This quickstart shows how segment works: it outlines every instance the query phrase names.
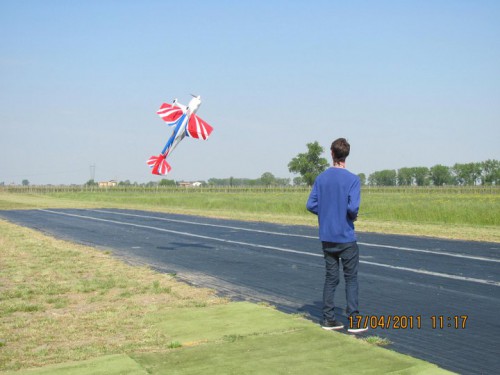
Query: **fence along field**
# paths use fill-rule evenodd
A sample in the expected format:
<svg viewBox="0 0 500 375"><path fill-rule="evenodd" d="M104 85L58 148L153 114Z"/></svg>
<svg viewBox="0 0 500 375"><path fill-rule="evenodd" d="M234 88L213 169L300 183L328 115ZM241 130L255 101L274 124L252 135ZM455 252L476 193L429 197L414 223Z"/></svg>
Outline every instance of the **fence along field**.
<svg viewBox="0 0 500 375"><path fill-rule="evenodd" d="M309 192L311 187L301 186L212 186L190 187L168 186L124 185L120 185L109 187L101 187L89 185L30 185L26 186L18 185L5 185L0 187L0 192L19 193L47 194L61 192L135 192L154 193L165 192L188 193L222 192L227 193L250 192L261 192L265 193L280 192ZM417 193L442 194L442 193L457 194L500 194L500 186L492 185L468 186L399 186L369 186L367 185L362 187L362 192L384 192L388 193L401 192L412 194Z"/></svg>
<svg viewBox="0 0 500 375"><path fill-rule="evenodd" d="M126 186L103 188L83 186L6 186L0 189L0 198L10 196L10 200L19 201L19 208L37 207L36 199L44 199L43 207L58 206L64 201L64 207L74 206L76 208L83 206L128 208L141 209L250 220L270 221L288 224L316 225L316 218L305 210L305 204L310 188L298 187L205 187L197 188ZM456 186L436 187L363 187L360 215L357 225L357 230L436 236L442 237L500 242L500 186ZM1 207L8 208L4 203Z"/></svg>

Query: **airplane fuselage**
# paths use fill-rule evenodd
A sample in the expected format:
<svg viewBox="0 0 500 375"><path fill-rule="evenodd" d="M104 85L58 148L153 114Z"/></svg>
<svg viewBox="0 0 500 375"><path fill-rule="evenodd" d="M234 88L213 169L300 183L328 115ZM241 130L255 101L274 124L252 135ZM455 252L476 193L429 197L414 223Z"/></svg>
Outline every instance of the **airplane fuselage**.
<svg viewBox="0 0 500 375"><path fill-rule="evenodd" d="M201 96L194 96L189 102L184 112L185 112L178 121L178 122L162 153L165 157L170 154L173 150L178 144L186 135L186 127L192 114L195 114L201 104ZM184 108L182 105L178 104L180 108Z"/></svg>
<svg viewBox="0 0 500 375"><path fill-rule="evenodd" d="M163 150L162 153L165 157L172 151L185 136L186 134L185 130L188 123L189 118L185 113L179 120L173 132Z"/></svg>

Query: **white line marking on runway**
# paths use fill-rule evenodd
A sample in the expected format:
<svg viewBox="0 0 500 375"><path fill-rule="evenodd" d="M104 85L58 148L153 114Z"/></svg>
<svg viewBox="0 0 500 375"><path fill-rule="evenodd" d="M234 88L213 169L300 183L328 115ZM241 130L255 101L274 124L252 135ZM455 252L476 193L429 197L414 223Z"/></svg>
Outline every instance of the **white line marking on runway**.
<svg viewBox="0 0 500 375"><path fill-rule="evenodd" d="M134 227L159 231L192 237L216 241L233 244L259 248L279 251L283 252L299 254L318 257L323 257L323 254L312 253L264 245L261 245L230 240L184 232L149 226L118 221L68 213L49 210L47 209L40 209L40 211L46 212L59 215L74 217L90 220L105 222ZM404 271L458 280L496 286L500 286L500 282L473 278L447 274L418 269L413 269L405 267L394 266L386 264L364 261L360 260L361 263L387 268Z"/></svg>
<svg viewBox="0 0 500 375"><path fill-rule="evenodd" d="M284 236L305 238L318 240L318 236L311 236L278 232L267 231L254 229L205 223L201 223L183 220L171 219L154 216L142 215L109 211L103 210L88 210L91 211L126 216L152 219L171 222L187 224L222 228L238 230L259 233ZM359 245L382 248L430 254L466 259L500 263L500 259L491 258L479 256L467 255L429 250L412 248L370 243L358 242Z"/></svg>

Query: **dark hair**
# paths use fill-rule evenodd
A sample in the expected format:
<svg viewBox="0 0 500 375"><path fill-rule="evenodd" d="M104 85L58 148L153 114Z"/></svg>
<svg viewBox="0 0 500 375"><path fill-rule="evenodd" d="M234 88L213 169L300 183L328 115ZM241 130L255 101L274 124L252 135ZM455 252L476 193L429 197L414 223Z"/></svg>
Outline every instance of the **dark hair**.
<svg viewBox="0 0 500 375"><path fill-rule="evenodd" d="M336 162L338 161L343 163L349 154L350 150L350 145L346 139L344 138L339 138L332 142L331 149L335 163Z"/></svg>

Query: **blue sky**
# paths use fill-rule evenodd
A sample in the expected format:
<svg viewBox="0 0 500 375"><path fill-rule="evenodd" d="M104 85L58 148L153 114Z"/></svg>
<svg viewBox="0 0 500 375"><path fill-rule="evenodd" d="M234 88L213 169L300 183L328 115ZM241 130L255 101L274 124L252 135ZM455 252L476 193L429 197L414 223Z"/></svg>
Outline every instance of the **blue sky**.
<svg viewBox="0 0 500 375"><path fill-rule="evenodd" d="M346 136L352 145L347 167L353 172L369 174L377 170L500 159L500 2L455 0L415 1L206 1L55 1L0 0L0 182L11 183L28 179L31 184L80 184L90 179L90 165L95 165L95 179L101 181L113 179L146 182L162 179L151 174L144 161L161 151L171 131L155 113L160 104L176 98L187 104L191 93L201 95L203 102L197 114L216 129L208 141L185 139L168 158L173 170L166 178L177 180L203 180L228 177L256 178L269 171L278 177L293 177L286 166L295 155L306 150L306 143L317 141L328 151L333 139Z"/></svg>

